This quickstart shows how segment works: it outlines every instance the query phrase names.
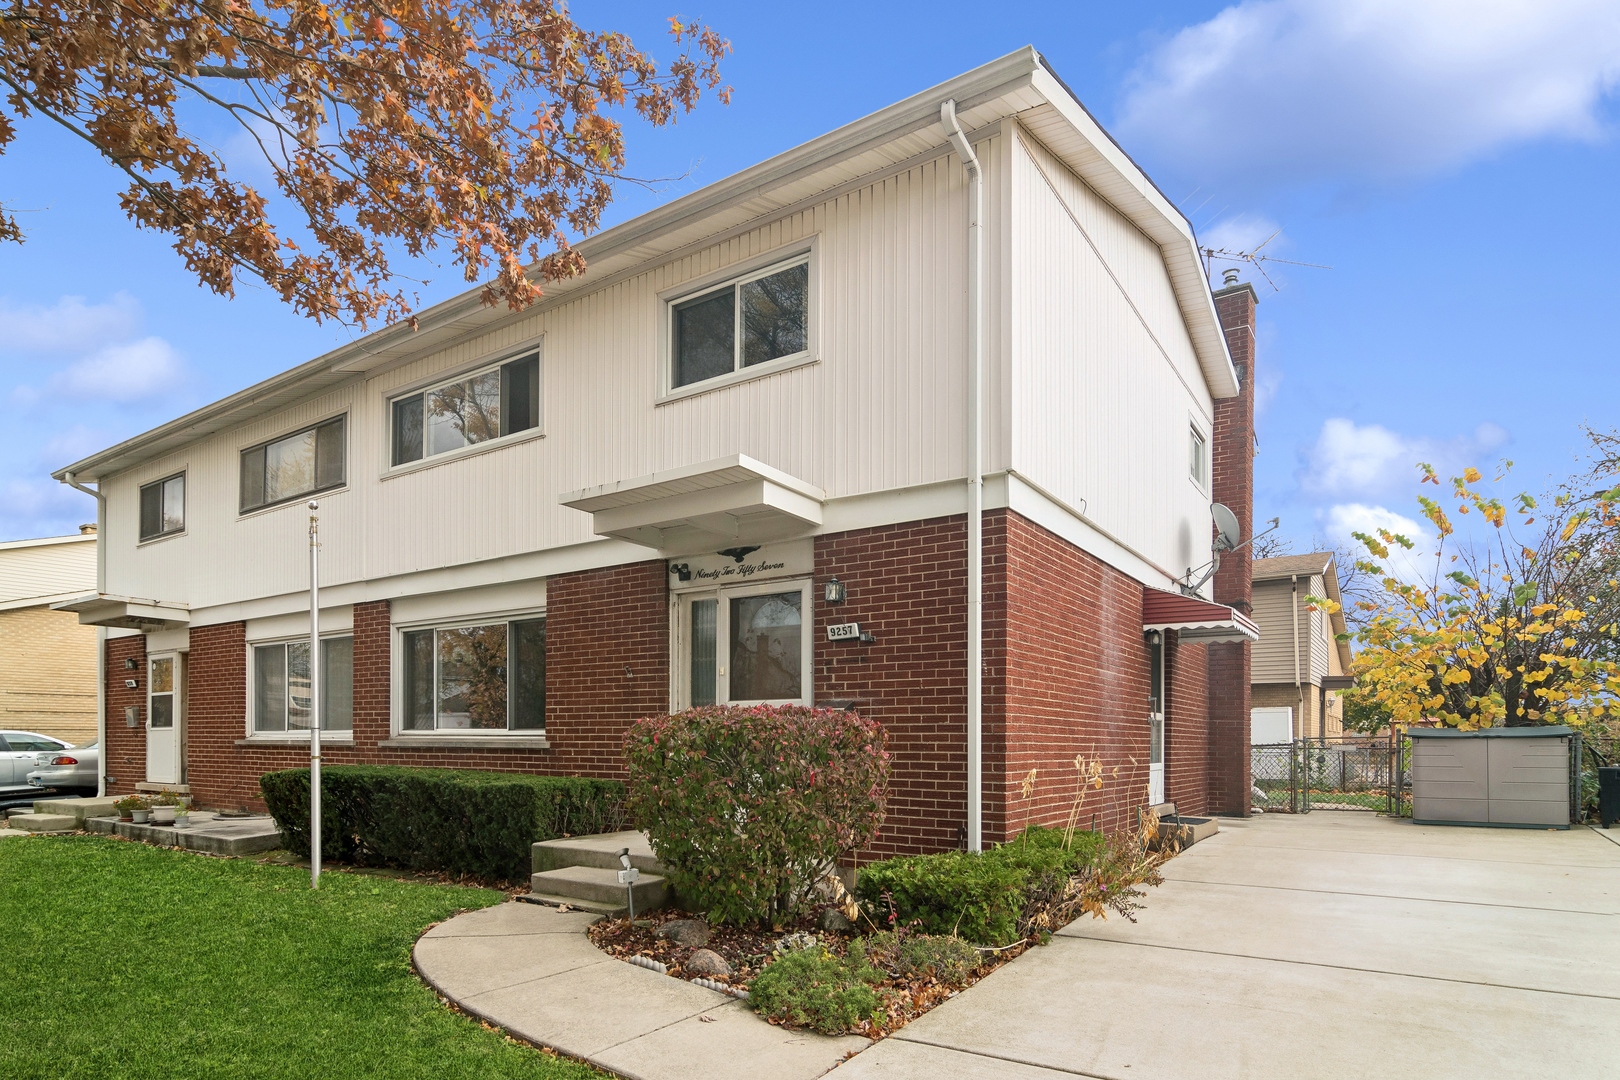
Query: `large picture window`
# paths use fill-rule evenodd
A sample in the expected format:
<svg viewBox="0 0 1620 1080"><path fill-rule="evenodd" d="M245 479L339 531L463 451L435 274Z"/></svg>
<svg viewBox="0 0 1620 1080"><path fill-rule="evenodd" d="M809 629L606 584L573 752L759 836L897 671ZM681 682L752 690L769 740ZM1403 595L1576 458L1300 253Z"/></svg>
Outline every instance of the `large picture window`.
<svg viewBox="0 0 1620 1080"><path fill-rule="evenodd" d="M340 417L241 452L240 463L240 509L245 512L344 485L345 479L345 420Z"/></svg>
<svg viewBox="0 0 1620 1080"><path fill-rule="evenodd" d="M183 473L143 485L139 491L139 538L143 541L175 534L184 530L185 475Z"/></svg>
<svg viewBox="0 0 1620 1080"><path fill-rule="evenodd" d="M679 388L727 375L753 366L805 354L809 351L810 279L808 255L793 262L774 266L671 304L673 368L672 387Z"/></svg>
<svg viewBox="0 0 1620 1080"><path fill-rule="evenodd" d="M392 464L397 466L536 428L540 425L539 354L532 354L455 380L392 402Z"/></svg>
<svg viewBox="0 0 1620 1080"><path fill-rule="evenodd" d="M755 585L682 597L682 655L678 661L684 680L685 706L809 702L811 661L810 606L807 582L794 581Z"/></svg>
<svg viewBox="0 0 1620 1080"><path fill-rule="evenodd" d="M311 725L310 647L307 640L253 646L253 712L255 733L309 732ZM320 721L321 731L352 731L353 671L353 640L351 636L321 638L321 700Z"/></svg>
<svg viewBox="0 0 1620 1080"><path fill-rule="evenodd" d="M405 631L402 635L402 731L543 731L545 726L545 621L544 617Z"/></svg>

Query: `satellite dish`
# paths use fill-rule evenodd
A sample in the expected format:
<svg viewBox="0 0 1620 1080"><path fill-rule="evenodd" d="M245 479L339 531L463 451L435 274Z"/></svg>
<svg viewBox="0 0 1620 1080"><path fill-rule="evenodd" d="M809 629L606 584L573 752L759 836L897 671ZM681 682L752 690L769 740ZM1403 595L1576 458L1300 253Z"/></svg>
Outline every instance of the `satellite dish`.
<svg viewBox="0 0 1620 1080"><path fill-rule="evenodd" d="M1241 529L1235 514L1223 504L1212 503L1211 512L1218 534L1213 547L1218 552L1234 550L1241 541Z"/></svg>

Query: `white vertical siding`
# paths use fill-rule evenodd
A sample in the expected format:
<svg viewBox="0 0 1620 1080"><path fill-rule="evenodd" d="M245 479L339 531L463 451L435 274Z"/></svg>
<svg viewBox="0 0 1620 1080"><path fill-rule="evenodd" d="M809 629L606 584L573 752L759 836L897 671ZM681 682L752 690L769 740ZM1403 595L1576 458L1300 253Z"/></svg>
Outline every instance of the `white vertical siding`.
<svg viewBox="0 0 1620 1080"><path fill-rule="evenodd" d="M1012 467L1068 503L1173 577L1209 560L1208 495L1189 479L1188 426L1195 419L1207 438L1212 434L1213 403L1204 383L1159 248L1023 131L1010 141L1013 212L1011 367Z"/></svg>
<svg viewBox="0 0 1620 1080"><path fill-rule="evenodd" d="M323 578L329 586L591 541L590 516L558 505L559 493L742 452L822 487L834 498L965 477L965 177L959 162L943 154L937 159L552 308L512 318L487 334L337 389L108 481L109 591L206 607L295 592L307 587L306 515L301 502L246 516L236 514L239 449L342 411L348 414L348 487L322 496ZM660 405L664 367L660 293L758 255L814 237L819 288L819 362ZM386 477L388 397L403 387L478 363L543 334L543 436ZM1007 378L1002 360L1009 322L1005 287L987 305L987 471L1005 467L1009 457ZM139 483L183 469L188 473L186 534L142 546L135 541ZM987 169L987 265L992 281L1006 261L1009 141L994 135L976 146Z"/></svg>

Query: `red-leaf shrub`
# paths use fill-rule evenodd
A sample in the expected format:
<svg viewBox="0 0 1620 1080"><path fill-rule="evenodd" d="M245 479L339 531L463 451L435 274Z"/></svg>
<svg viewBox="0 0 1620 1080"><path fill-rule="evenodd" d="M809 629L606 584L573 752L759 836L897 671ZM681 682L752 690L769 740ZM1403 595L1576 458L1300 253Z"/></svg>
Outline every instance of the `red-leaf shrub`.
<svg viewBox="0 0 1620 1080"><path fill-rule="evenodd" d="M866 846L875 836L884 816L889 770L885 733L878 723L849 712L795 706L715 706L641 720L626 733L627 810L644 829L682 899L719 922L776 921L802 907L815 884L832 871L840 854Z"/></svg>

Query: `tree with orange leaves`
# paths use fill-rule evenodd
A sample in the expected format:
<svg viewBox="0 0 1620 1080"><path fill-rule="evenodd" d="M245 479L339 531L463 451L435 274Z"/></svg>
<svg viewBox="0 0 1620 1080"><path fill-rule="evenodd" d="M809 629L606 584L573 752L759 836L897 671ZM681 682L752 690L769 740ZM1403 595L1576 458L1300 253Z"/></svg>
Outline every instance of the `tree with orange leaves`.
<svg viewBox="0 0 1620 1080"><path fill-rule="evenodd" d="M1401 726L1433 718L1463 729L1563 722L1579 725L1614 713L1620 700L1620 493L1618 461L1606 466L1600 461L1590 472L1562 486L1543 509L1529 493L1514 496L1512 509L1482 489L1483 475L1472 467L1450 481L1456 515L1483 518L1485 534L1460 544L1454 519L1437 498L1419 497L1420 507L1438 535L1431 572L1415 582L1388 569L1394 549L1415 550L1414 540L1387 530L1356 535L1372 557L1357 564L1382 580L1382 597L1363 603L1367 618L1357 635L1361 648L1354 665L1362 699ZM1441 486L1436 471L1425 463L1422 482ZM1312 597L1312 603L1328 607L1332 602Z"/></svg>
<svg viewBox="0 0 1620 1080"><path fill-rule="evenodd" d="M708 27L670 20L677 57L665 71L621 33L582 30L554 0L16 0L0 10L0 153L11 147L21 118L44 117L86 141L129 180L121 206L139 226L168 233L188 267L206 287L230 297L241 272L257 277L301 313L359 325L408 317L413 306L390 272L390 248L418 258L446 247L468 283L495 269L483 299L520 310L540 296L540 283L576 275L584 263L569 241L596 229L626 162L622 126L605 111L627 106L653 125L669 124L710 89L728 101L717 65L730 46ZM228 175L226 160L195 133L211 114L237 124L268 162L287 209L278 212L256 187ZM15 215L0 206L0 240L23 240Z"/></svg>

